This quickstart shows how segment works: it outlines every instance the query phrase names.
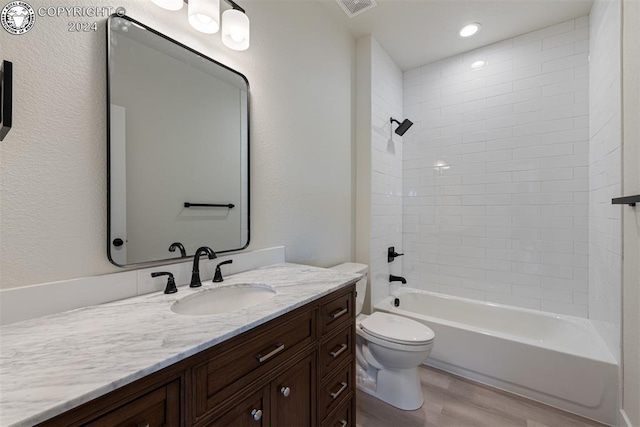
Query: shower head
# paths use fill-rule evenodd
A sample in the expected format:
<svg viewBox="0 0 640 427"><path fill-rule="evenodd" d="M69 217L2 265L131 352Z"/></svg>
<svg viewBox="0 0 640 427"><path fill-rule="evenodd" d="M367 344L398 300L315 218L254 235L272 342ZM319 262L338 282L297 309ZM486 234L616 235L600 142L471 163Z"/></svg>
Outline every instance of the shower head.
<svg viewBox="0 0 640 427"><path fill-rule="evenodd" d="M392 123L396 122L399 126L394 132L400 136L403 136L406 132L413 124L410 120L406 119L401 122L391 117L390 122Z"/></svg>

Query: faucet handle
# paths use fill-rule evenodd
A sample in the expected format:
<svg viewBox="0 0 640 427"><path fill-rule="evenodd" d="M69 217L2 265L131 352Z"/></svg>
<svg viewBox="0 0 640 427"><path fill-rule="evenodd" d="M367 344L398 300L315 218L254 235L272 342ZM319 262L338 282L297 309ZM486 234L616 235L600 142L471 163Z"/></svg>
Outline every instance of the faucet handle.
<svg viewBox="0 0 640 427"><path fill-rule="evenodd" d="M230 264L234 261L232 260L228 260L223 262L222 262L217 265L215 270L214 277L212 281L215 282L221 282L224 280L222 276L221 270L220 266Z"/></svg>
<svg viewBox="0 0 640 427"><path fill-rule="evenodd" d="M393 246L388 248L388 262L390 263L397 257L402 256L405 254L395 252L395 247Z"/></svg>
<svg viewBox="0 0 640 427"><path fill-rule="evenodd" d="M153 272L152 274L151 272L151 277L168 276L167 283L166 287L164 291L165 294L170 294L175 293L178 291L176 286L174 277L172 273L168 272Z"/></svg>

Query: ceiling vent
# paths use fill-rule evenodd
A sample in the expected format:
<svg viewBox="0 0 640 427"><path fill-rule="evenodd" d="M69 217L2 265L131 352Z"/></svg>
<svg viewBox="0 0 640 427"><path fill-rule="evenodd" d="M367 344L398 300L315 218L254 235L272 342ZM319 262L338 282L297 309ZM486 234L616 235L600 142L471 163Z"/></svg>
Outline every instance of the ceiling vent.
<svg viewBox="0 0 640 427"><path fill-rule="evenodd" d="M377 4L375 0L335 0L338 4L343 10L350 19L376 6Z"/></svg>

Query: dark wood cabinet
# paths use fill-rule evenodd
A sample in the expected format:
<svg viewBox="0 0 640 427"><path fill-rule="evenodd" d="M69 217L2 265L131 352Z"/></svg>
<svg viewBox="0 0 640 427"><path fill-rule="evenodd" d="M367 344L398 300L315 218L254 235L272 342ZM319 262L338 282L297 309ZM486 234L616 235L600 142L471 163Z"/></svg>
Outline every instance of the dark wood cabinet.
<svg viewBox="0 0 640 427"><path fill-rule="evenodd" d="M141 427L224 426L288 427L337 425L345 427L355 424L355 350L354 286L352 285L299 308L204 351L42 423L41 426Z"/></svg>
<svg viewBox="0 0 640 427"><path fill-rule="evenodd" d="M156 426L176 426L180 424L180 382L176 380L128 403L84 425L88 427L133 427Z"/></svg>
<svg viewBox="0 0 640 427"><path fill-rule="evenodd" d="M201 425L208 427L246 427L250 426L261 427L269 427L271 418L269 415L270 409L270 391L268 386L264 386L256 393L238 403L222 415L212 421Z"/></svg>
<svg viewBox="0 0 640 427"><path fill-rule="evenodd" d="M272 424L276 426L316 426L316 352L302 360L271 382L271 392Z"/></svg>

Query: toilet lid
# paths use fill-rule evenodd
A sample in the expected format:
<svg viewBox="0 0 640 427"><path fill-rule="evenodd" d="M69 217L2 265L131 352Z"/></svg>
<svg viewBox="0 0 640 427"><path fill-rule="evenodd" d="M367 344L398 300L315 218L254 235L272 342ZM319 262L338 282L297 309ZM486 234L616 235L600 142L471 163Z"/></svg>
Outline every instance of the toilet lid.
<svg viewBox="0 0 640 427"><path fill-rule="evenodd" d="M369 334L388 341L405 344L424 344L433 340L436 334L427 326L418 322L404 317L382 312L375 312L361 321L360 326Z"/></svg>

